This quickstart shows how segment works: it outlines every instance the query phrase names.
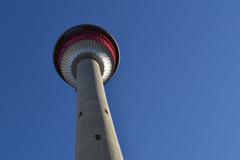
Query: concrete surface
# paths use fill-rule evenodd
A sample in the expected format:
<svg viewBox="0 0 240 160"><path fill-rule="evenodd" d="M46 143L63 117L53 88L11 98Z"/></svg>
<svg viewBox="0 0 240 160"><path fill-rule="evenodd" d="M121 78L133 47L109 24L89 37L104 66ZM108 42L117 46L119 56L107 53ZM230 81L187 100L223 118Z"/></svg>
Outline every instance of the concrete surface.
<svg viewBox="0 0 240 160"><path fill-rule="evenodd" d="M81 60L77 67L77 91L78 95L77 112L77 129L76 152L76 160L123 160L122 154L112 120L111 114L108 106L103 83L101 76L101 73L99 65L95 60L88 58Z"/></svg>

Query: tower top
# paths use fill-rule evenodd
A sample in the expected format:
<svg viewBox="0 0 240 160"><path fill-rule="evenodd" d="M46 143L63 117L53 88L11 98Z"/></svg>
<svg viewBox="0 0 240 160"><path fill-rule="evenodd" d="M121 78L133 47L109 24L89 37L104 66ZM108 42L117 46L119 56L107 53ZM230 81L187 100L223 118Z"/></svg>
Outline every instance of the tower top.
<svg viewBox="0 0 240 160"><path fill-rule="evenodd" d="M86 24L82 25L79 25L71 28L64 32L56 43L54 51L54 62L55 68L58 73L62 79L72 86L76 88L76 66L82 59L86 58L90 58L94 59L99 63L102 75L102 79L104 83L108 81L113 75L116 71L119 65L120 57L120 52L117 43L111 35L106 31L100 27L95 25Z"/></svg>

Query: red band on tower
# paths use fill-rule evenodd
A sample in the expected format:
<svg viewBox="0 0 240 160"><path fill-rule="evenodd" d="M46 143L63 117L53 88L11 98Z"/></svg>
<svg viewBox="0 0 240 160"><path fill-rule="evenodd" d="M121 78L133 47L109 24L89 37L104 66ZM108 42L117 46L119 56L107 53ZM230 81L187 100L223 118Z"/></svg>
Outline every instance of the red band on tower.
<svg viewBox="0 0 240 160"><path fill-rule="evenodd" d="M93 40L99 42L105 46L109 51L112 55L113 59L115 65L116 63L116 54L117 54L114 47L110 41L109 42L108 38L101 34L94 32L87 32L86 34L86 30L84 33L79 33L74 35L68 38L70 39L66 41L61 48L60 47L58 51L59 53L59 59L58 64L60 65L62 58L63 55L67 48L71 46L73 44L79 41L86 40Z"/></svg>

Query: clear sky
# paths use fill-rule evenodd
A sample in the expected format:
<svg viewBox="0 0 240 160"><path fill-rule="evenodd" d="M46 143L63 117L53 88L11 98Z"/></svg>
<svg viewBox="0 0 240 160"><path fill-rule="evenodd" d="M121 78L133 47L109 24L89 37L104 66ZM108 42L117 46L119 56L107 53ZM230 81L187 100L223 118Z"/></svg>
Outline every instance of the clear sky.
<svg viewBox="0 0 240 160"><path fill-rule="evenodd" d="M116 0L38 0L2 0L0 4L0 66L1 70L0 89L0 160L74 160L75 128L76 94L55 72L52 59L54 46L61 33L71 26L84 23L91 23L99 25L111 32L118 42L121 50L121 65L115 76L106 86L106 92L123 153L126 160L240 160L240 154L240 60L240 0Z"/></svg>

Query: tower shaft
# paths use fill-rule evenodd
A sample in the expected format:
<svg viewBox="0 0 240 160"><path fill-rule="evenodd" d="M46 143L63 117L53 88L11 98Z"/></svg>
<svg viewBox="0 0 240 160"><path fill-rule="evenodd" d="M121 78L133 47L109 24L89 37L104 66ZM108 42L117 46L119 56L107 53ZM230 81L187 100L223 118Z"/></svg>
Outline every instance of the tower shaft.
<svg viewBox="0 0 240 160"><path fill-rule="evenodd" d="M110 111L108 105L105 93L103 82L101 76L100 66L99 66L98 62L90 58L86 58L81 60L77 66L76 72L77 82L77 94L78 98L77 109L77 130L76 153L76 160L123 160L123 158L117 137L114 127Z"/></svg>

